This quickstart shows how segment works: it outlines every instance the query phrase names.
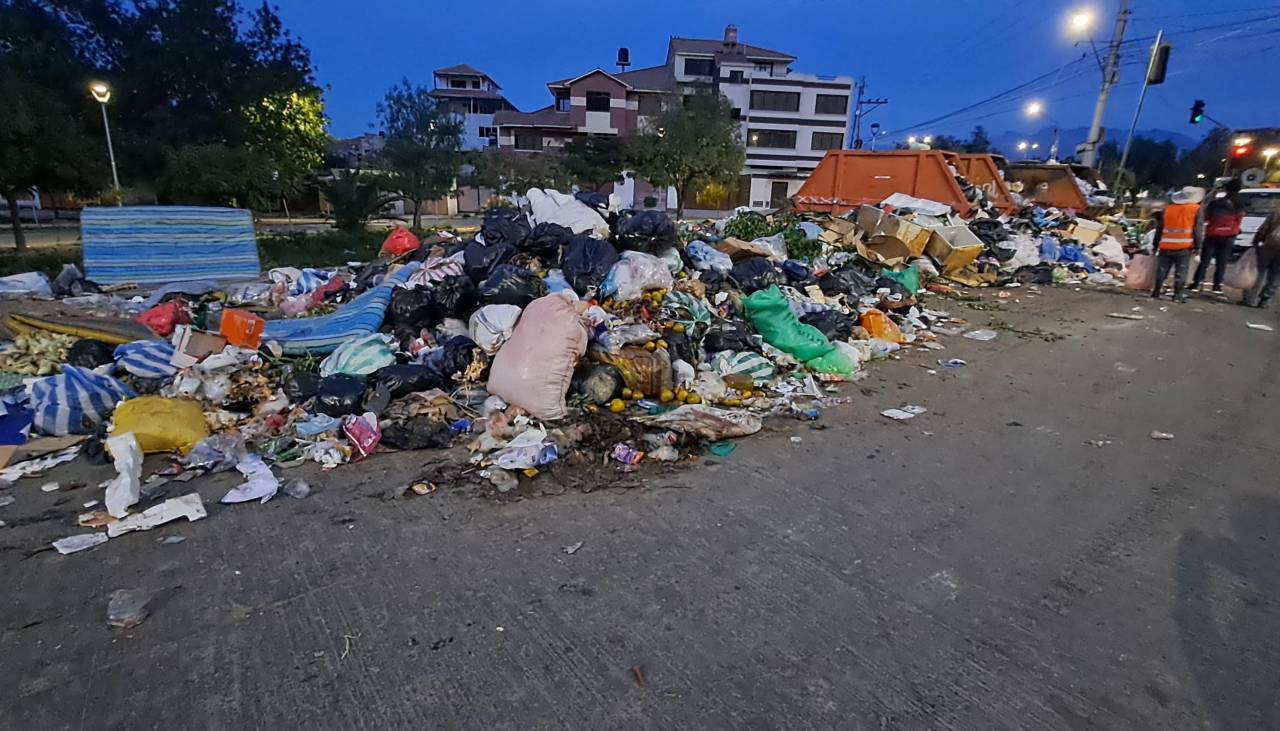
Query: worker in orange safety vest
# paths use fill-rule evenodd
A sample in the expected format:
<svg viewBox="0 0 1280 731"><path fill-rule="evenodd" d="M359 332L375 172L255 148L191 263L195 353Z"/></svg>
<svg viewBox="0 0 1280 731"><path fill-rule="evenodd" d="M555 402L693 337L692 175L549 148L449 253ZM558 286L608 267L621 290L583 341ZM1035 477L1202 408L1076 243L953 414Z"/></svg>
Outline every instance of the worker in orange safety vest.
<svg viewBox="0 0 1280 731"><path fill-rule="evenodd" d="M1163 284L1170 270L1174 270L1174 299L1179 302L1186 302L1185 285L1190 262L1198 244L1200 234L1197 227L1197 219L1200 205L1205 195L1204 189L1194 186L1187 186L1171 195L1171 204L1160 214L1160 224L1156 230L1155 247L1157 254L1157 267L1154 288L1151 296L1158 299L1161 295Z"/></svg>

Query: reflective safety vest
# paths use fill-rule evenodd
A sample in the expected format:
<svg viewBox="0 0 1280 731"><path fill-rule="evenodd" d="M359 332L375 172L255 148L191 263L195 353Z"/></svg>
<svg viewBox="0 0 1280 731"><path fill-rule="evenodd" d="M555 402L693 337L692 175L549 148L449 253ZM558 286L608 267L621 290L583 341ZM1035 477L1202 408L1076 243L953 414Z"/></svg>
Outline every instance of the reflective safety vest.
<svg viewBox="0 0 1280 731"><path fill-rule="evenodd" d="M1167 207L1163 214L1163 225L1159 247L1160 251L1178 251L1191 249L1195 246L1194 232L1199 206L1195 204L1175 204Z"/></svg>

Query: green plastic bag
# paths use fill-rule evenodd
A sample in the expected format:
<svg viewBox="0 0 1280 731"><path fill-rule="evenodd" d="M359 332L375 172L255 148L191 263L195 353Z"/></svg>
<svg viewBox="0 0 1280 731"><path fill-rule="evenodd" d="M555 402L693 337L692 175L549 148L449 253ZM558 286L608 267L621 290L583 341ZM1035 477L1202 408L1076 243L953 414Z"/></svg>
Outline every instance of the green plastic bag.
<svg viewBox="0 0 1280 731"><path fill-rule="evenodd" d="M747 317L753 326L768 344L793 356L812 370L840 375L850 375L856 368L856 364L851 364L848 358L839 352L817 328L801 323L792 311L778 287L774 285L765 290L755 292L743 299Z"/></svg>
<svg viewBox="0 0 1280 731"><path fill-rule="evenodd" d="M896 281L913 294L919 291L921 287L920 274L918 268L909 266L900 271L895 271L888 269L882 269L880 273L882 276Z"/></svg>
<svg viewBox="0 0 1280 731"><path fill-rule="evenodd" d="M711 361L711 366L720 376L735 375L749 376L756 385L762 385L768 383L773 377L775 370L773 363L762 355L748 351L743 352L723 351L715 354Z"/></svg>

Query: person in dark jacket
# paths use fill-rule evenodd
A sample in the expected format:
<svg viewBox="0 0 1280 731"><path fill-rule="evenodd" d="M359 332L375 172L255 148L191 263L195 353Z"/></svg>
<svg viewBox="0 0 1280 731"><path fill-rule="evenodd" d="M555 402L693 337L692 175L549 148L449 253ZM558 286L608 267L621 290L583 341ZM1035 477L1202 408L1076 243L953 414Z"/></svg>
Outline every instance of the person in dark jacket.
<svg viewBox="0 0 1280 731"><path fill-rule="evenodd" d="M1257 284L1245 293L1243 304L1248 306L1264 308L1280 286L1280 212L1273 211L1267 216L1255 235L1254 240L1256 251L1258 270Z"/></svg>
<svg viewBox="0 0 1280 731"><path fill-rule="evenodd" d="M1211 262L1214 264L1213 292L1219 294L1223 292L1222 285L1234 243L1241 230L1242 221L1245 214L1245 207L1238 195L1241 188L1241 180L1232 178L1223 185L1224 196L1211 198L1204 206L1201 213L1203 220L1203 242L1200 248L1200 261L1193 278L1192 291L1201 290Z"/></svg>

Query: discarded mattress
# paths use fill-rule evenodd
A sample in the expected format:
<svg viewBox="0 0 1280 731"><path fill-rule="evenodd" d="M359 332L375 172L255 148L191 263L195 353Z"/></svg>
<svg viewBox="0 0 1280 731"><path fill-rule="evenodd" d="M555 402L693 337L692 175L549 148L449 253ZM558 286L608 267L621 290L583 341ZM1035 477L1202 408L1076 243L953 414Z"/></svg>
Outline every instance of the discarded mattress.
<svg viewBox="0 0 1280 731"><path fill-rule="evenodd" d="M15 313L5 317L3 321L5 328L15 335L44 331L101 341L113 345L119 345L139 340L153 339L155 335L147 327L132 320L86 316L78 317L59 316L55 318Z"/></svg>
<svg viewBox="0 0 1280 731"><path fill-rule="evenodd" d="M81 232L86 278L101 284L137 283L141 285L190 280L238 281L256 279L261 271L251 212L243 209L188 206L133 206L129 207L88 207L82 211Z"/></svg>
<svg viewBox="0 0 1280 731"><path fill-rule="evenodd" d="M381 283L330 314L318 317L267 321L261 338L262 342L277 341L287 355L318 354L329 353L346 340L376 332L381 326L394 289L408 280L419 266L419 262L412 262L400 268Z"/></svg>

